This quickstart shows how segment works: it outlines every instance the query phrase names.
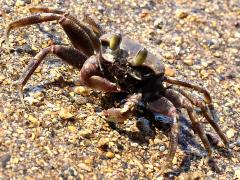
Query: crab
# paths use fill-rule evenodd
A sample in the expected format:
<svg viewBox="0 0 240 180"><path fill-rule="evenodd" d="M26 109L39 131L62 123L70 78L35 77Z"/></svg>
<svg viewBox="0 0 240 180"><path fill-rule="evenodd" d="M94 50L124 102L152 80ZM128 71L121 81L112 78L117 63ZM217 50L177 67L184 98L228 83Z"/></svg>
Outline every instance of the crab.
<svg viewBox="0 0 240 180"><path fill-rule="evenodd" d="M74 67L80 69L80 80L85 86L105 92L125 92L128 96L122 107L113 107L102 112L102 114L110 121L118 123L125 121L136 109L139 103L143 103L146 108L153 113L159 113L172 119L172 126L169 135L170 139L169 150L166 163L165 168L171 167L178 143L179 127L179 118L180 114L179 109L186 109L190 119L194 131L200 138L210 158L212 154L211 146L207 137L202 128L201 124L196 118L194 114L194 107L200 108L202 114L208 122L211 125L227 147L229 142L216 122L217 119L210 94L204 87L185 81L166 76L164 65L159 58L150 52L139 43L125 36L118 34L106 34L103 30L91 17L84 13L82 22L70 14L70 13L55 9L40 7L32 7L29 12L38 14L16 20L9 24L6 31L6 42L8 45L8 37L11 30L28 25L50 21L56 21L60 24L70 40L73 47L58 45L53 45L40 51L30 63L24 71L18 82L20 98L24 105L23 88L35 70L48 54L53 54L57 56ZM186 91L178 87L184 87L203 94L204 99L202 100L193 96ZM166 83L172 85L166 87Z"/></svg>

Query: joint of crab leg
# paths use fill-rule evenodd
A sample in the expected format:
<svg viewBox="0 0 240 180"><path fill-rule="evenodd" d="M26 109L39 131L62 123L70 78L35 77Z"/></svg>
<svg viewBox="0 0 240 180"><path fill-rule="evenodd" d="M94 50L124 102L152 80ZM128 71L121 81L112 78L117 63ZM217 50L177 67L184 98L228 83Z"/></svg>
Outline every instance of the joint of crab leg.
<svg viewBox="0 0 240 180"><path fill-rule="evenodd" d="M133 66L139 66L143 64L147 57L148 53L147 49L145 48L143 48L139 50L133 60L132 63Z"/></svg>
<svg viewBox="0 0 240 180"><path fill-rule="evenodd" d="M8 38L11 30L16 28L39 23L49 21L59 20L62 16L57 14L43 14L39 15L33 15L28 17L22 18L12 22L7 26L5 36L5 41L7 46L8 52L9 50L9 42Z"/></svg>
<svg viewBox="0 0 240 180"><path fill-rule="evenodd" d="M118 50L120 48L120 44L122 40L122 36L119 34L116 34L112 35L112 36L109 41L109 48L113 50L114 51Z"/></svg>
<svg viewBox="0 0 240 180"><path fill-rule="evenodd" d="M83 20L85 22L91 26L92 28L92 29L97 36L98 34L98 37L102 35L103 33L104 35L104 32L100 25L97 24L95 20L86 13L84 13L83 16L84 17Z"/></svg>

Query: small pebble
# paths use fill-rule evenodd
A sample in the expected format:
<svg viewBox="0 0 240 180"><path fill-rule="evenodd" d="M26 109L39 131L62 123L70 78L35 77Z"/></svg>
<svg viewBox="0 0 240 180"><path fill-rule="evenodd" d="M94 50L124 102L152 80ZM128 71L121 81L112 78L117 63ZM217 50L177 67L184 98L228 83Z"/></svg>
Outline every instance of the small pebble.
<svg viewBox="0 0 240 180"><path fill-rule="evenodd" d="M10 6L6 5L3 5L2 8L3 11L8 14L9 12L10 14L11 10Z"/></svg>
<svg viewBox="0 0 240 180"><path fill-rule="evenodd" d="M233 129L229 129L226 133L228 139L229 139L233 138L235 134L235 130Z"/></svg>
<svg viewBox="0 0 240 180"><path fill-rule="evenodd" d="M69 110L65 108L61 108L60 112L59 113L60 118L65 120L70 119L74 117L74 113L73 115Z"/></svg>
<svg viewBox="0 0 240 180"><path fill-rule="evenodd" d="M80 130L78 133L79 135L83 137L88 139L88 137L89 139L92 133L92 131L88 129L83 129L85 130Z"/></svg>
<svg viewBox="0 0 240 180"><path fill-rule="evenodd" d="M234 176L239 179L240 179L240 168L236 168L238 169L235 169Z"/></svg>
<svg viewBox="0 0 240 180"><path fill-rule="evenodd" d="M31 115L30 116L29 114L28 119L31 123L33 127L36 127L40 125L40 123L38 119Z"/></svg>
<svg viewBox="0 0 240 180"><path fill-rule="evenodd" d="M172 77L175 76L175 70L171 68L167 67L165 67L165 75L168 76Z"/></svg>
<svg viewBox="0 0 240 180"><path fill-rule="evenodd" d="M162 152L164 152L166 149L167 148L163 145L159 147L159 150Z"/></svg>
<svg viewBox="0 0 240 180"><path fill-rule="evenodd" d="M181 9L177 9L175 13L175 14L178 18L183 19L187 17L188 15L189 14L185 11Z"/></svg>
<svg viewBox="0 0 240 180"><path fill-rule="evenodd" d="M167 59L173 59L174 55L170 52L166 52L163 56Z"/></svg>
<svg viewBox="0 0 240 180"><path fill-rule="evenodd" d="M240 140L239 138L236 142L236 146L240 147Z"/></svg>
<svg viewBox="0 0 240 180"><path fill-rule="evenodd" d="M189 65L187 66L191 66L195 63L194 62L192 58L188 58L183 60L184 64Z"/></svg>
<svg viewBox="0 0 240 180"><path fill-rule="evenodd" d="M87 98L82 96L83 95L76 95L74 96L74 100L78 105L82 105L87 103L88 101L88 99Z"/></svg>
<svg viewBox="0 0 240 180"><path fill-rule="evenodd" d="M6 78L4 75L0 75L0 83L2 83Z"/></svg>
<svg viewBox="0 0 240 180"><path fill-rule="evenodd" d="M112 152L110 151L106 153L106 157L110 159L114 158L115 156L116 155Z"/></svg>
<svg viewBox="0 0 240 180"><path fill-rule="evenodd" d="M3 168L5 168L8 162L9 160L10 162L11 156L8 152L7 154L5 154L0 157L0 161Z"/></svg>
<svg viewBox="0 0 240 180"><path fill-rule="evenodd" d="M1 111L0 114L0 121L4 120L4 115Z"/></svg>
<svg viewBox="0 0 240 180"><path fill-rule="evenodd" d="M90 94L90 89L84 86L78 86L74 88L74 93L84 96L89 96Z"/></svg>
<svg viewBox="0 0 240 180"><path fill-rule="evenodd" d="M69 125L68 128L69 131L74 132L77 130L76 126L72 125Z"/></svg>
<svg viewBox="0 0 240 180"><path fill-rule="evenodd" d="M16 7L24 6L25 4L25 2L21 0L17 0L15 4Z"/></svg>

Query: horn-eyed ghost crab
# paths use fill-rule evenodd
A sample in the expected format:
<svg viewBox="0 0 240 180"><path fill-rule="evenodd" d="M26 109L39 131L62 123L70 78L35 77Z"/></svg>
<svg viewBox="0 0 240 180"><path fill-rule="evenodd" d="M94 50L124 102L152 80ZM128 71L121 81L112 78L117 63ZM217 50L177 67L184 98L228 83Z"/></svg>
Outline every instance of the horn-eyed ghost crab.
<svg viewBox="0 0 240 180"><path fill-rule="evenodd" d="M39 52L25 70L19 80L19 92L22 103L24 104L23 95L23 87L39 65L49 53L54 54L71 65L80 69L80 80L88 87L106 92L125 92L129 95L123 107L119 108L111 108L103 111L102 114L112 121L117 122L122 122L133 112L139 102L143 102L147 109L154 113L158 113L170 117L173 122L169 135L170 139L168 158L166 167L170 167L177 148L179 129L179 114L178 109L186 109L192 124L193 131L198 134L210 157L212 150L208 139L202 128L200 122L194 117L194 106L199 107L203 115L208 122L215 130L227 147L228 141L216 122L211 96L205 88L185 81L179 80L165 76L165 69L159 58L149 52L138 43L124 36L105 34L101 27L91 18L85 14L83 21L80 21L70 14L60 10L38 7L31 7L30 12L39 14L19 19L9 24L6 33L6 41L8 44L8 37L11 30L20 27L43 22L56 20L60 24L74 47L69 47L61 45L53 45L44 49ZM166 86L164 83L185 87L204 94L204 101L198 99L181 89L171 86Z"/></svg>

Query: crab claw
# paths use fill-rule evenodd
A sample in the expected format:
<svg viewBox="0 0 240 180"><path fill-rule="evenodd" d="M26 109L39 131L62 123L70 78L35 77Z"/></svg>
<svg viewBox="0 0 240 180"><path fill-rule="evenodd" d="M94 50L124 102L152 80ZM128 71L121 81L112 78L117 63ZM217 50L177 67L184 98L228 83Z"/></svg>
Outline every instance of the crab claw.
<svg viewBox="0 0 240 180"><path fill-rule="evenodd" d="M136 55L132 61L131 65L132 64L134 66L139 66L143 64L147 57L148 53L147 49L145 48L143 48L139 50Z"/></svg>
<svg viewBox="0 0 240 180"><path fill-rule="evenodd" d="M118 49L119 49L121 41L122 41L122 36L119 34L116 34L112 35L109 41L109 48L113 50L114 51Z"/></svg>
<svg viewBox="0 0 240 180"><path fill-rule="evenodd" d="M126 120L127 117L125 117L122 111L122 109L118 108L109 108L111 109L103 110L100 114L100 116L104 116L105 117L107 121L113 122L122 123Z"/></svg>

